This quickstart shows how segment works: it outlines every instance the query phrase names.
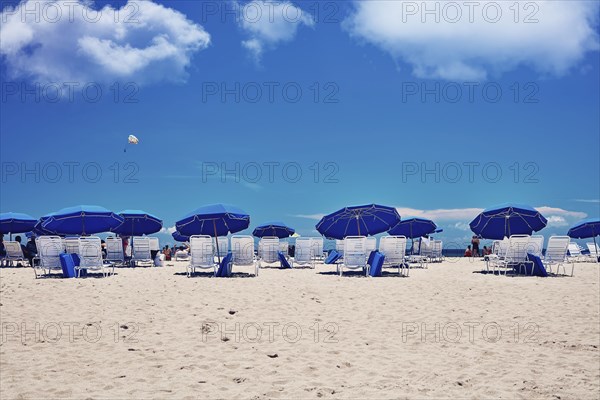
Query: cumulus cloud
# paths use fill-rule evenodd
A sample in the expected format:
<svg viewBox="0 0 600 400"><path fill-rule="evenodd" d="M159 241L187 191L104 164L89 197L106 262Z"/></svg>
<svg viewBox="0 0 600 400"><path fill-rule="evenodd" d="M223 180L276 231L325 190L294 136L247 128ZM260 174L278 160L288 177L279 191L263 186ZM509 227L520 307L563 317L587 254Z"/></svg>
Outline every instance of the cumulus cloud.
<svg viewBox="0 0 600 400"><path fill-rule="evenodd" d="M326 215L324 214L299 214L295 215L292 215L293 217L309 219L317 221L319 221Z"/></svg>
<svg viewBox="0 0 600 400"><path fill-rule="evenodd" d="M599 3L592 1L539 1L519 4L519 14L515 12L514 2L478 2L472 9L463 2L375 1L355 1L353 11L342 25L354 37L362 41L376 45L396 59L402 60L412 66L414 75L421 78L439 78L449 80L484 80L491 74L495 75L509 71L521 65L529 66L544 74L562 75L579 62L588 51L595 51L599 49L597 29ZM425 9L434 11L428 14Z"/></svg>
<svg viewBox="0 0 600 400"><path fill-rule="evenodd" d="M313 17L298 7L289 2L254 0L244 5L240 5L240 12L239 25L248 36L247 40L242 41L242 46L248 50L258 64L260 63L263 53L267 50L273 49L279 44L292 41L296 36L299 26L304 25L309 27L313 27L315 23Z"/></svg>
<svg viewBox="0 0 600 400"><path fill-rule="evenodd" d="M129 79L139 83L148 83L160 81L183 81L187 76L186 70L194 53L207 47L210 42L210 35L199 25L191 22L183 13L150 1L128 1L122 8L114 8L109 5L97 10L92 8L92 2L82 0L76 1L26 0L13 7L6 7L1 14L2 25L0 29L1 44L0 53L7 66L11 78L23 78L43 82L109 82L115 80Z"/></svg>
<svg viewBox="0 0 600 400"><path fill-rule="evenodd" d="M548 224L547 222L547 227L559 227L568 226L569 224L564 217L555 215L551 215L547 217Z"/></svg>
<svg viewBox="0 0 600 400"><path fill-rule="evenodd" d="M170 227L163 227L160 231L160 233L172 235L170 234L174 233L176 231L176 227L174 226Z"/></svg>
<svg viewBox="0 0 600 400"><path fill-rule="evenodd" d="M563 217L581 219L587 217L587 214L583 212L566 210L561 208L546 206L534 207L545 216L548 215L555 215Z"/></svg>
<svg viewBox="0 0 600 400"><path fill-rule="evenodd" d="M397 209L402 218L405 219L408 217L418 217L430 219L434 221L442 220L446 221L455 220L471 220L477 216L484 209L480 208L468 208L446 209L435 209L429 210L401 207L397 207Z"/></svg>

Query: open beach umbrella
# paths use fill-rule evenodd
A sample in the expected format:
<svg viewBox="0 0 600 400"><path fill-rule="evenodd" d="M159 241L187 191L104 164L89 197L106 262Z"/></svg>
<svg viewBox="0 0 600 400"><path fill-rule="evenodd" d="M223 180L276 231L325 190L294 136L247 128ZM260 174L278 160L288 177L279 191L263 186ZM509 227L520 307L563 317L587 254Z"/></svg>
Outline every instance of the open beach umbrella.
<svg viewBox="0 0 600 400"><path fill-rule="evenodd" d="M111 211L99 206L87 205L79 205L81 206L68 207L51 214L46 220L42 222L41 227L46 230L61 235L87 235L110 231L124 222L124 218L116 214Z"/></svg>
<svg viewBox="0 0 600 400"><path fill-rule="evenodd" d="M282 222L277 221L275 222L271 222L265 223L255 228L253 232L253 235L261 238L267 236L282 238L287 238L295 234L295 230L287 226Z"/></svg>
<svg viewBox="0 0 600 400"><path fill-rule="evenodd" d="M506 237L517 234L524 234L529 235L542 229L546 226L547 220L542 214L531 206L520 204L506 203L486 209L475 218L470 224L471 230L476 234L486 239L501 240Z"/></svg>
<svg viewBox="0 0 600 400"><path fill-rule="evenodd" d="M387 231L394 226L400 221L400 216L395 208L391 207L374 204L369 205L346 207L323 217L316 226L317 231L329 239L343 239L348 236L367 236Z"/></svg>
<svg viewBox="0 0 600 400"><path fill-rule="evenodd" d="M412 239L420 237L434 233L437 229L437 225L431 220L423 218L414 217L410 217L402 220L388 231L389 234L395 236L405 236Z"/></svg>
<svg viewBox="0 0 600 400"><path fill-rule="evenodd" d="M57 233L46 229L42 226L44 222L50 218L54 213L50 213L46 215L41 217L36 223L33 228L32 231L36 236L51 235L57 235Z"/></svg>
<svg viewBox="0 0 600 400"><path fill-rule="evenodd" d="M172 233L172 236L175 241L182 242L188 242L190 238L190 236L186 236L177 231L176 231Z"/></svg>
<svg viewBox="0 0 600 400"><path fill-rule="evenodd" d="M10 233L10 238L12 241L12 233L23 233L31 231L34 227L37 222L36 219L27 214L10 212L6 213L0 213L0 234Z"/></svg>
<svg viewBox="0 0 600 400"><path fill-rule="evenodd" d="M595 248L597 248L596 241L595 237L600 235L600 218L588 218L579 222L569 229L568 236L574 238L578 239L593 238Z"/></svg>
<svg viewBox="0 0 600 400"><path fill-rule="evenodd" d="M437 226L433 221L428 219L415 217L411 217L402 220L388 231L388 234L395 236L404 236L411 239L411 252L413 251L414 243L414 238L422 237L436 232ZM420 244L419 246L419 252L420 250Z"/></svg>
<svg viewBox="0 0 600 400"><path fill-rule="evenodd" d="M162 220L142 210L123 210L117 214L124 218L124 222L115 228L111 229L111 232L117 233L121 235L134 236L140 236L159 232L163 225Z"/></svg>
<svg viewBox="0 0 600 400"><path fill-rule="evenodd" d="M225 236L229 233L235 233L247 229L250 223L250 216L244 211L234 206L222 204L211 204L199 208L190 213L180 220L176 222L176 230L183 235L208 235L214 237ZM216 240L218 258L220 263L218 240Z"/></svg>

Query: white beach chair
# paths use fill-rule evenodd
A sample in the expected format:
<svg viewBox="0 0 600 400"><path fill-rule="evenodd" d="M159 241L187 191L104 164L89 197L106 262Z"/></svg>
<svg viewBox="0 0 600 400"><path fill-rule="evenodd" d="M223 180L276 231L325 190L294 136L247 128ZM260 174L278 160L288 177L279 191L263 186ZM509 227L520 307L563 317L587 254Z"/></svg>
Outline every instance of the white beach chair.
<svg viewBox="0 0 600 400"><path fill-rule="evenodd" d="M254 254L254 240L252 236L242 235L235 235L231 237L232 259L232 268L234 265L243 266L250 266L254 267L256 277L258 274L258 264L256 261Z"/></svg>
<svg viewBox="0 0 600 400"><path fill-rule="evenodd" d="M279 243L279 251L283 253L283 255L287 258L289 255L289 242L282 240L280 240Z"/></svg>
<svg viewBox="0 0 600 400"><path fill-rule="evenodd" d="M134 268L139 264L144 264L152 266L155 263L151 256L150 243L150 239L147 237L134 237L133 239L132 256L131 263Z"/></svg>
<svg viewBox="0 0 600 400"><path fill-rule="evenodd" d="M419 238L413 242L413 253L406 258L409 263L418 264L420 268L427 268L427 264L430 259L432 252L429 246L429 239ZM414 248L418 250L418 252L414 252Z"/></svg>
<svg viewBox="0 0 600 400"><path fill-rule="evenodd" d="M553 271L551 266L556 265L556 274L558 274L561 266L563 267L563 270L566 276L565 264L569 263L567 255L568 246L570 242L570 236L551 236L549 239L545 254L543 259L544 267L552 273ZM572 267L571 276L573 276L574 270L574 263L572 263Z"/></svg>
<svg viewBox="0 0 600 400"><path fill-rule="evenodd" d="M79 237L67 237L63 239L64 249L65 247L65 253L72 254L79 254Z"/></svg>
<svg viewBox="0 0 600 400"><path fill-rule="evenodd" d="M279 238L275 237L264 237L260 239L259 244L258 258L259 268L263 267L263 263L269 264L278 263L280 262L279 257L280 245Z"/></svg>
<svg viewBox="0 0 600 400"><path fill-rule="evenodd" d="M38 275L37 270L41 270L43 275L47 269L47 274L50 275L52 270L57 270L62 272L62 268L60 260L60 256L64 251L62 239L58 236L41 236L35 239L38 252L36 259L38 262L34 262L34 272L37 279Z"/></svg>
<svg viewBox="0 0 600 400"><path fill-rule="evenodd" d="M587 242L586 245L590 253L590 257L592 257L594 262L599 263L600 261L599 259L600 255L600 250L599 245L593 242Z"/></svg>
<svg viewBox="0 0 600 400"><path fill-rule="evenodd" d="M442 254L443 246L443 242L440 240L432 240L431 243L431 254L429 258L431 262L442 262L443 258L443 252Z"/></svg>
<svg viewBox="0 0 600 400"><path fill-rule="evenodd" d="M79 238L79 248L78 253L80 260L79 266L74 266L79 278L82 269L100 271L106 278L109 274L105 268L112 267L112 272L114 275L114 264L105 264L102 257L101 239L99 237L91 236Z"/></svg>
<svg viewBox="0 0 600 400"><path fill-rule="evenodd" d="M497 240L493 242L492 249L492 254L483 257L486 262L486 268L489 273L490 266L491 264L493 273L495 273L498 267L504 265L504 262L509 245L509 238L505 238L502 240Z"/></svg>
<svg viewBox="0 0 600 400"><path fill-rule="evenodd" d="M213 240L210 236L204 235L195 235L190 237L190 248L191 258L187 268L187 276L190 277L196 272L196 269L212 269L215 276L219 265L215 261L214 257L215 253L214 251Z"/></svg>
<svg viewBox="0 0 600 400"><path fill-rule="evenodd" d="M384 267L397 267L399 275L402 275L405 267L407 271L406 276L409 276L409 264L405 260L407 238L404 236L385 236L380 239L380 252L385 256L384 261Z"/></svg>
<svg viewBox="0 0 600 400"><path fill-rule="evenodd" d="M568 253L568 260L571 262L582 262L586 261L585 256L581 253L581 249L582 250L578 244L572 241L569 244L567 249ZM591 257L588 258L591 260Z"/></svg>
<svg viewBox="0 0 600 400"><path fill-rule="evenodd" d="M122 239L117 237L112 236L106 238L105 243L106 241L106 261L116 264L124 265L125 261L123 249Z"/></svg>
<svg viewBox="0 0 600 400"><path fill-rule="evenodd" d="M294 262L295 266L307 266L311 268L315 268L315 261L313 243L313 239L306 237L301 237L296 239L295 245Z"/></svg>
<svg viewBox="0 0 600 400"><path fill-rule="evenodd" d="M353 270L362 269L365 271L365 275L368 276L369 267L367 263L366 242L366 237L360 236L349 236L344 239L344 258L342 264L337 264L339 275L342 276L344 268Z"/></svg>
<svg viewBox="0 0 600 400"><path fill-rule="evenodd" d="M4 259L7 265L13 265L13 262L24 262L28 260L24 256L20 243L16 241L5 241L4 243L6 255Z"/></svg>
<svg viewBox="0 0 600 400"><path fill-rule="evenodd" d="M324 254L323 249L324 245L324 241L322 237L317 237L315 238L311 238L312 255L314 260L317 262L322 262L324 259Z"/></svg>

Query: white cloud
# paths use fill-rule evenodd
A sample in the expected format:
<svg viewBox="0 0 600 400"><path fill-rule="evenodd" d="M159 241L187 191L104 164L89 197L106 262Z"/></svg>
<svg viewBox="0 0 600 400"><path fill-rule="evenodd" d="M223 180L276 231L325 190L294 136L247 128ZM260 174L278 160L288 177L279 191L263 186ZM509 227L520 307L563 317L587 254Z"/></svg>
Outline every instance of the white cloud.
<svg viewBox="0 0 600 400"><path fill-rule="evenodd" d="M92 2L81 0L77 1L27 0L14 7L6 7L0 16L2 23L0 30L1 47L0 53L5 61L11 78L28 78L41 82L109 82L113 80L130 79L140 84L165 80L174 81L184 81L193 53L206 48L210 42L210 35L200 26L187 19L184 14L151 1L130 1L118 10L108 5L99 10L93 10ZM24 10L34 10L30 14Z"/></svg>
<svg viewBox="0 0 600 400"><path fill-rule="evenodd" d="M600 199L574 199L574 201L578 202L589 203L600 203Z"/></svg>
<svg viewBox="0 0 600 400"><path fill-rule="evenodd" d="M170 227L163 227L160 231L160 233L172 235L170 234L174 233L176 231L176 227L174 226Z"/></svg>
<svg viewBox="0 0 600 400"><path fill-rule="evenodd" d="M459 230L465 231L469 231L470 229L470 227L468 223L464 222L458 222L454 224L454 228L455 228Z"/></svg>
<svg viewBox="0 0 600 400"><path fill-rule="evenodd" d="M564 217L555 215L551 215L547 217L548 222L547 225L549 227L559 227L568 226L569 224Z"/></svg>
<svg viewBox="0 0 600 400"><path fill-rule="evenodd" d="M545 216L548 215L555 215L570 218L582 219L588 216L583 212L565 210L565 209L553 207L546 206L534 207Z"/></svg>
<svg viewBox="0 0 600 400"><path fill-rule="evenodd" d="M293 217L309 219L319 221L326 215L324 214L298 214L296 215L292 215Z"/></svg>
<svg viewBox="0 0 600 400"><path fill-rule="evenodd" d="M292 41L295 37L299 26L302 25L313 27L315 22L312 16L290 2L254 0L244 5L240 6L240 13L239 24L248 36L247 40L242 41L242 46L249 51L257 63L260 63L263 53L267 50L273 49L279 44Z"/></svg>
<svg viewBox="0 0 600 400"><path fill-rule="evenodd" d="M430 219L434 221L445 220L443 221L456 220L468 220L470 221L478 215L484 209L480 208L470 208L448 209L440 209L426 210L401 207L396 208L403 219L410 217L418 217Z"/></svg>
<svg viewBox="0 0 600 400"><path fill-rule="evenodd" d="M509 71L520 65L529 66L544 74L562 75L579 62L587 52L599 49L598 35L595 29L598 18L599 3L594 1L539 1L519 4L520 13L515 23L514 2L478 2L472 10L463 2L369 1L355 1L353 13L344 21L343 26L352 36L377 46L394 57L411 65L415 76L423 78L438 78L450 80L484 80L490 73L497 74ZM502 8L497 22L490 22L496 19L495 4ZM425 6L429 10L439 10L432 14L425 14ZM533 23L523 22L529 17L538 21ZM439 21L434 20L437 14Z"/></svg>

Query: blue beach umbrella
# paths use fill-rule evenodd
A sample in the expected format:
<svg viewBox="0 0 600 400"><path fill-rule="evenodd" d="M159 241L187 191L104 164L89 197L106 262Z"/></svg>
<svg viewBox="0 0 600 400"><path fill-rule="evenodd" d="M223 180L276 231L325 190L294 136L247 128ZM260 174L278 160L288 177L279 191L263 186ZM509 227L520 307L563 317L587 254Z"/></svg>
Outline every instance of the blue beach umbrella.
<svg viewBox="0 0 600 400"><path fill-rule="evenodd" d="M124 222L122 217L100 206L86 205L81 205L62 209L50 215L41 225L42 229L62 235L87 235L110 231Z"/></svg>
<svg viewBox="0 0 600 400"><path fill-rule="evenodd" d="M190 237L191 236L187 236L183 235L177 231L176 231L172 233L172 236L175 241L181 242L185 242L189 241Z"/></svg>
<svg viewBox="0 0 600 400"><path fill-rule="evenodd" d="M420 237L434 233L437 229L437 225L431 220L423 218L414 217L410 217L402 220L388 231L389 235L400 236L404 236L412 239Z"/></svg>
<svg viewBox="0 0 600 400"><path fill-rule="evenodd" d="M394 226L400 221L400 216L395 208L391 207L374 204L369 205L346 207L323 217L316 226L317 231L329 239L343 239L348 236L367 236L387 231Z"/></svg>
<svg viewBox="0 0 600 400"><path fill-rule="evenodd" d="M112 232L122 235L135 236L140 236L155 233L161 230L163 225L162 220L142 210L124 210L118 213L124 219L123 223L115 228L111 229Z"/></svg>
<svg viewBox="0 0 600 400"><path fill-rule="evenodd" d="M529 235L542 229L546 226L547 220L542 214L531 206L520 204L506 203L486 209L475 218L470 224L471 230L476 234L486 239L500 240L506 237L517 234L524 234Z"/></svg>
<svg viewBox="0 0 600 400"><path fill-rule="evenodd" d="M34 227L37 222L36 219L27 214L19 213L9 212L0 214L0 233L4 234L10 232L12 240L12 233L23 233L31 231Z"/></svg>
<svg viewBox="0 0 600 400"><path fill-rule="evenodd" d="M253 232L253 235L261 238L267 236L282 238L286 238L291 236L295 233L294 229L287 226L282 222L276 221L272 222L265 223L255 228Z"/></svg>
<svg viewBox="0 0 600 400"><path fill-rule="evenodd" d="M578 239L593 238L595 248L597 248L596 243L595 237L600 235L600 218L589 218L579 222L569 229L568 236L574 238Z"/></svg>
<svg viewBox="0 0 600 400"><path fill-rule="evenodd" d="M208 235L214 237L225 236L229 233L235 233L247 229L250 223L250 216L244 211L234 206L222 204L211 204L199 208L190 213L180 220L176 222L176 230L183 235ZM218 239L216 240L217 248L217 254L219 255Z"/></svg>

